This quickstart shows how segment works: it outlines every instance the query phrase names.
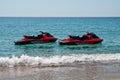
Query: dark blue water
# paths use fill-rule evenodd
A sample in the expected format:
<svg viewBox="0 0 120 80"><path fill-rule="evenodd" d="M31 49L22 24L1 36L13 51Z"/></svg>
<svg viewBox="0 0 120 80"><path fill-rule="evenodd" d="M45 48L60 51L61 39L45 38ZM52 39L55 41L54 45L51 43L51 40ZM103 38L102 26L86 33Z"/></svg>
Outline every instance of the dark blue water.
<svg viewBox="0 0 120 80"><path fill-rule="evenodd" d="M100 18L96 18L98 17L92 18L93 17L89 18L86 17L80 18L75 17L71 18L50 18L52 17L48 18L30 17L27 18L21 17L1 17L0 20L0 56L3 57L7 56L11 57L12 55L19 56L23 55L24 54L30 56L44 56L61 55L80 54L113 54L120 53L120 18L111 17L105 18L106 17ZM50 33L59 39L62 39L68 37L69 34L76 35L81 35L89 31L89 32L93 32L97 34L99 36L105 40L101 43L103 44L87 45L68 46L60 46L57 41L54 43L35 44L29 45L14 45L14 41L21 39L25 34L30 35L35 35L39 34L39 31L51 32Z"/></svg>

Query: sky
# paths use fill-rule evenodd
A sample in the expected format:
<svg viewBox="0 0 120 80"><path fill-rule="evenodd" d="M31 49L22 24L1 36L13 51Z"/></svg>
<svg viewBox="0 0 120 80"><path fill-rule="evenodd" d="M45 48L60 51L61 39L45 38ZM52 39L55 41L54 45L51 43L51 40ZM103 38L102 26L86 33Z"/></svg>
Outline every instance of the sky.
<svg viewBox="0 0 120 80"><path fill-rule="evenodd" d="M120 17L120 0L0 0L0 16L5 17L3 16L12 17Z"/></svg>

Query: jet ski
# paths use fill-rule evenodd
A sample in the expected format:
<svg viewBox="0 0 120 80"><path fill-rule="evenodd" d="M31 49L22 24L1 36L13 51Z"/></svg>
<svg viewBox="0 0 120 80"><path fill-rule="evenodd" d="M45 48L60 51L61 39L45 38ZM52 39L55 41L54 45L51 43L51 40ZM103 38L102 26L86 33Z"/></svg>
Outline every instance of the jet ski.
<svg viewBox="0 0 120 80"><path fill-rule="evenodd" d="M60 45L71 45L84 44L95 44L100 43L104 40L102 38L98 37L95 33L89 32L85 34L84 34L81 36L77 36L69 35L69 37L68 38L62 39L58 41Z"/></svg>
<svg viewBox="0 0 120 80"><path fill-rule="evenodd" d="M41 30L41 34L39 34L36 36L32 36L24 35L24 38L20 40L13 42L17 45L31 44L42 43L54 42L58 39L54 37L54 36L47 32L42 32Z"/></svg>

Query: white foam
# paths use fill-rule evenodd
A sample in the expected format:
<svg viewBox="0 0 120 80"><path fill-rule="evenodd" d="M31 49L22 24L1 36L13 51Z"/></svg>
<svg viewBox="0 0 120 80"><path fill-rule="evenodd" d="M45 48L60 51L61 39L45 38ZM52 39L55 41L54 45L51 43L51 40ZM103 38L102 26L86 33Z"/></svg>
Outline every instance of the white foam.
<svg viewBox="0 0 120 80"><path fill-rule="evenodd" d="M89 54L91 55L86 54L82 54L74 55L76 54L68 55L60 56L60 55L48 57L38 57L40 56L35 57L24 55L23 55L19 57L17 57L13 56L12 58L6 57L0 57L0 66L2 67L6 66L7 67L22 66L20 65L25 66L31 66L38 65L36 66L41 66L45 65L43 66L57 65L61 65L61 64L63 65L67 63L79 62L94 61L102 61L100 62L107 61L120 61L120 53L116 53L118 54Z"/></svg>

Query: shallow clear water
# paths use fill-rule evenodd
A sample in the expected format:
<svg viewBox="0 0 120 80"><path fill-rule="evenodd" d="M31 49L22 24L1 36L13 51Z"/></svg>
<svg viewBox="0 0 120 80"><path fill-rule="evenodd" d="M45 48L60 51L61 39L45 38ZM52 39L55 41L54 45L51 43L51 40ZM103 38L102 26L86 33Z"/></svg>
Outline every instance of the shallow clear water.
<svg viewBox="0 0 120 80"><path fill-rule="evenodd" d="M22 17L23 18L17 17L1 17L0 20L0 56L3 57L12 57L13 55L16 56L20 57L21 55L36 56L42 57L43 56L47 57L52 56L56 56L58 55L65 56L73 54L79 55L82 54L87 54L91 55L98 54L119 54L120 52L120 18L118 17L114 18L116 17L104 18L106 17L100 18L96 18L98 17L92 18L93 17L89 18L85 17L81 18L74 17L70 18L62 18L58 17L54 18L50 17L50 18L29 17L26 18ZM49 32L53 35L59 39L62 39L68 37L69 34L76 35L81 35L89 31L89 32L93 32L97 34L100 37L104 39L104 41L100 44L91 45L87 45L63 46L59 45L57 41L54 43L35 44L25 45L14 45L14 41L21 39L25 34L30 35L35 35L39 34L39 31L44 31Z"/></svg>

